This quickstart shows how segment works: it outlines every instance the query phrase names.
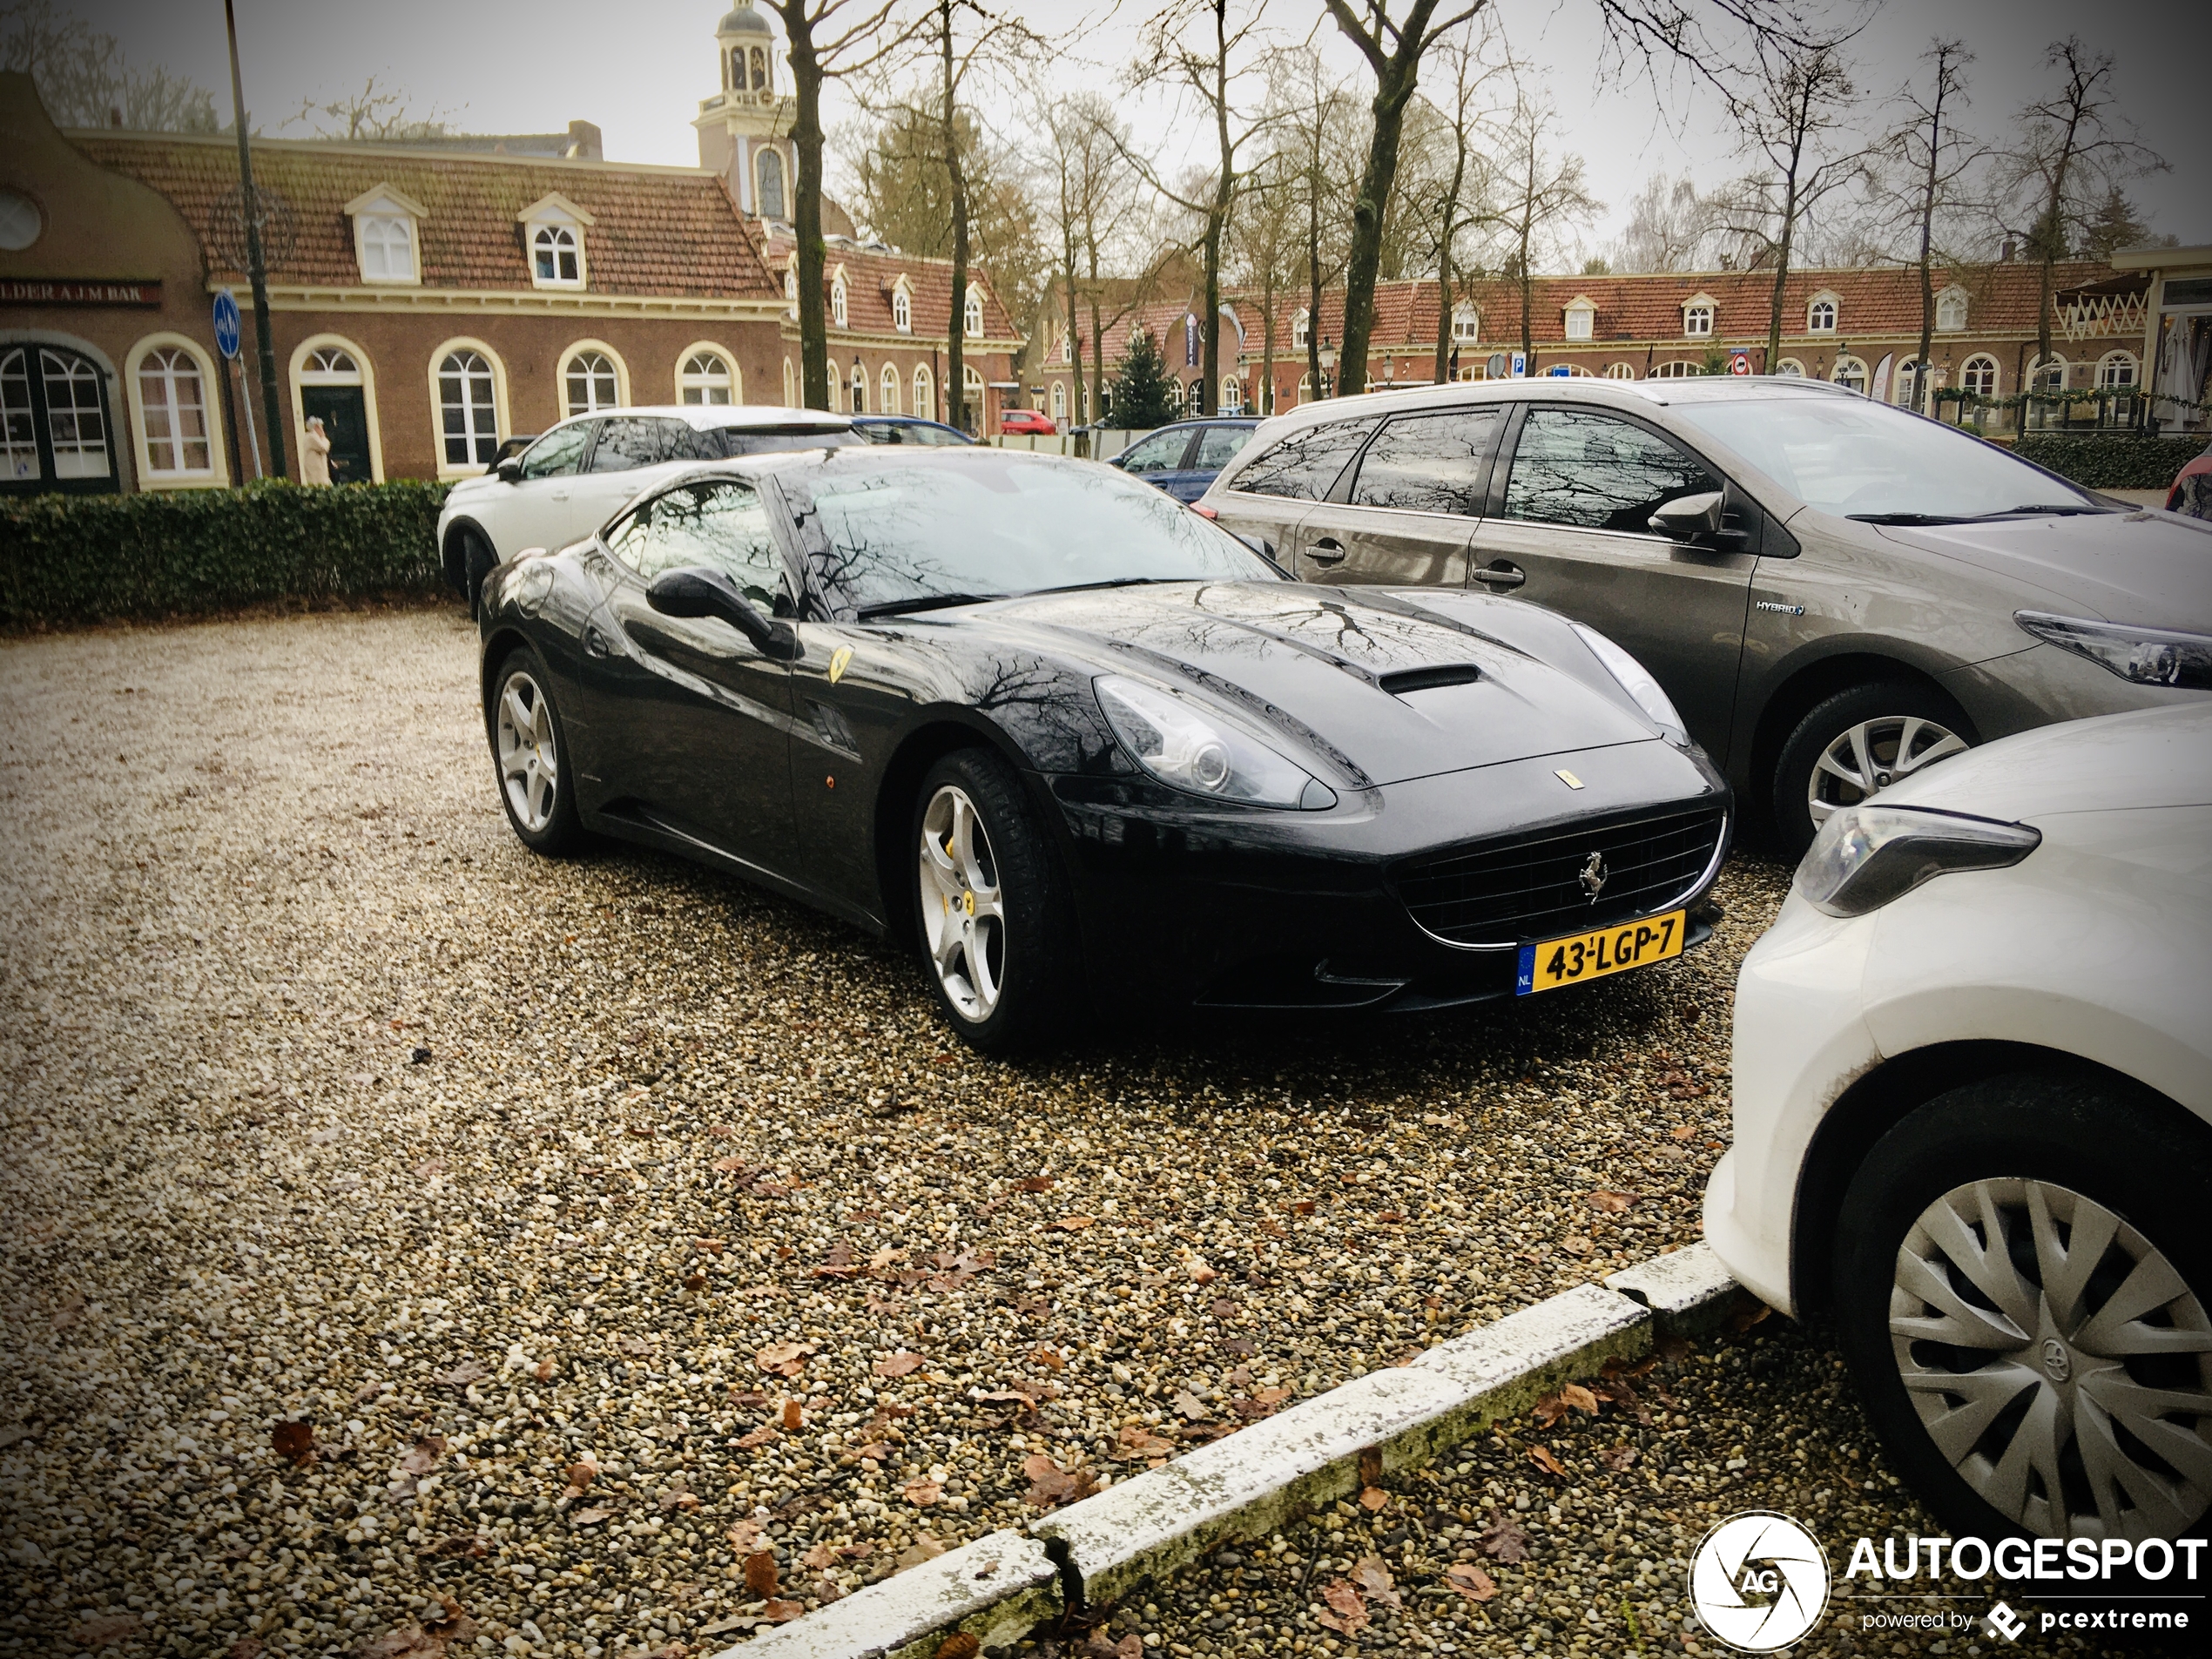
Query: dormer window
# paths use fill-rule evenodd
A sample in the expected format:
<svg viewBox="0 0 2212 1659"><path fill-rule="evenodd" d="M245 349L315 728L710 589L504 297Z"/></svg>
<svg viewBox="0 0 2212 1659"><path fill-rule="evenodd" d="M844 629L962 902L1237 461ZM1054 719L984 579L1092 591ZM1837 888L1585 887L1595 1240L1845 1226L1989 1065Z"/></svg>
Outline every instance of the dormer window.
<svg viewBox="0 0 2212 1659"><path fill-rule="evenodd" d="M963 336L981 336L984 329L982 295L980 288L971 284L967 289L963 327Z"/></svg>
<svg viewBox="0 0 2212 1659"><path fill-rule="evenodd" d="M901 333L912 333L912 310L910 284L905 276L901 274L894 288L891 297L892 317L894 329Z"/></svg>
<svg viewBox="0 0 2212 1659"><path fill-rule="evenodd" d="M1311 339L1310 316L1307 311L1301 309L1295 315L1292 325L1292 341L1295 349L1305 349L1309 346Z"/></svg>
<svg viewBox="0 0 2212 1659"><path fill-rule="evenodd" d="M583 231L596 221L583 210L556 193L545 196L517 216L525 231L532 282L538 288L582 288L587 285L587 265Z"/></svg>
<svg viewBox="0 0 2212 1659"><path fill-rule="evenodd" d="M1696 338L1710 337L1714 332L1716 304L1710 295L1701 293L1683 303L1683 333L1686 337Z"/></svg>
<svg viewBox="0 0 2212 1659"><path fill-rule="evenodd" d="M1595 336L1595 304L1586 297L1580 296L1568 304L1563 312L1564 337L1569 341L1588 341Z"/></svg>
<svg viewBox="0 0 2212 1659"><path fill-rule="evenodd" d="M786 265L784 273L784 291L790 319L796 320L799 316L797 270L795 261Z"/></svg>
<svg viewBox="0 0 2212 1659"><path fill-rule="evenodd" d="M1480 334L1479 312L1474 307L1464 304L1455 307L1453 314L1451 333L1453 340L1471 343L1479 340Z"/></svg>
<svg viewBox="0 0 2212 1659"><path fill-rule="evenodd" d="M849 303L848 288L844 268L840 266L833 275L830 292L831 325L840 329L849 327Z"/></svg>
<svg viewBox="0 0 2212 1659"><path fill-rule="evenodd" d="M407 196L387 185L381 185L348 203L345 210L354 221L358 269L364 283L384 285L415 285L420 282L419 225L428 211Z"/></svg>
<svg viewBox="0 0 2212 1659"><path fill-rule="evenodd" d="M1968 297L1964 290L1954 287L1946 290L1937 297L1935 310L1934 327L1937 331L1949 333L1963 332L1967 327Z"/></svg>
<svg viewBox="0 0 2212 1659"><path fill-rule="evenodd" d="M1812 334L1830 334L1837 331L1838 318L1838 307L1835 296L1824 294L1815 298L1808 307L1807 330Z"/></svg>

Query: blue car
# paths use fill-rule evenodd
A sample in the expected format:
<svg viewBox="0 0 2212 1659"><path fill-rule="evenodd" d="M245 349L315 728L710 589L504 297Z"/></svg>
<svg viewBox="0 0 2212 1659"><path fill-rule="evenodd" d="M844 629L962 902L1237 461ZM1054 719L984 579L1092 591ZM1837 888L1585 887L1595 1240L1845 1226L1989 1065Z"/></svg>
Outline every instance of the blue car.
<svg viewBox="0 0 2212 1659"><path fill-rule="evenodd" d="M1256 418L1222 418L1182 421L1158 428L1136 442L1108 462L1162 489L1177 500L1191 503L1204 495L1217 474L1248 444L1259 422Z"/></svg>
<svg viewBox="0 0 2212 1659"><path fill-rule="evenodd" d="M854 416L852 425L855 433L870 443L933 446L961 446L972 444L975 440L951 426L917 417L887 415Z"/></svg>

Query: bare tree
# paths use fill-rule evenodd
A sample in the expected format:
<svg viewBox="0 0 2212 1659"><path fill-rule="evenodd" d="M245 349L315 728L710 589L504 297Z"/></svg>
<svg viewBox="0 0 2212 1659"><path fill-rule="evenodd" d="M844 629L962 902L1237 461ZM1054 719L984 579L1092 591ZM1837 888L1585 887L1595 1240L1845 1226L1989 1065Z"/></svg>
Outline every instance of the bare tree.
<svg viewBox="0 0 2212 1659"><path fill-rule="evenodd" d="M2057 90L2020 109L2016 144L2001 159L1998 197L2007 230L2020 236L2040 266L2037 363L2049 362L2054 267L2072 248L2076 231L2101 207L2105 193L2121 179L2168 169L2167 162L2135 138L2134 126L2117 111L2112 80L2114 62L2109 54L2091 51L2078 37L2070 36L2047 49L2046 64L2060 73Z"/></svg>
<svg viewBox="0 0 2212 1659"><path fill-rule="evenodd" d="M1302 246L1293 255L1305 279L1306 381L1316 396L1324 395L1322 305L1325 288L1340 274L1347 251L1343 223L1335 207L1355 186L1358 173L1352 102L1318 53L1306 44L1278 51L1270 59L1270 105L1277 116L1271 166L1289 189L1294 222L1303 220Z"/></svg>
<svg viewBox="0 0 2212 1659"><path fill-rule="evenodd" d="M1623 273L1678 272L1697 270L1707 257L1714 227L1714 209L1699 193L1690 175L1671 179L1663 171L1653 173L1629 204L1627 223L1610 246L1608 262L1611 269Z"/></svg>
<svg viewBox="0 0 2212 1659"><path fill-rule="evenodd" d="M379 84L376 76L370 74L359 91L320 102L313 98L304 99L293 120L311 125L318 137L358 141L401 141L443 136L448 131L452 114L434 109L424 116L411 113L411 99L403 90Z"/></svg>
<svg viewBox="0 0 2212 1659"><path fill-rule="evenodd" d="M1554 157L1544 142L1556 118L1551 105L1523 98L1517 101L1505 151L1497 163L1496 205L1491 217L1505 243L1505 266L1519 286L1521 353L1533 361L1533 284L1535 264L1561 247L1563 233L1585 223L1603 206L1587 190L1581 157L1572 154Z"/></svg>
<svg viewBox="0 0 2212 1659"><path fill-rule="evenodd" d="M1094 92L1040 100L1035 125L1049 138L1044 193L1057 257L1058 299L1063 308L1070 379L1079 389L1084 385L1085 362L1090 365L1089 412L1103 411L1103 345L1104 331L1127 312L1132 284L1115 285L1123 303L1108 315L1106 264L1123 252L1123 231L1136 213L1137 200L1114 132L1116 118L1110 103ZM1088 307L1089 349L1086 353L1083 311Z"/></svg>
<svg viewBox="0 0 2212 1659"><path fill-rule="evenodd" d="M911 36L890 26L896 0L766 0L784 24L795 102L792 135L798 165L793 202L803 406L824 410L830 408L825 284L826 250L820 209L824 185L821 93L825 80L862 73L883 61Z"/></svg>
<svg viewBox="0 0 2212 1659"><path fill-rule="evenodd" d="M1924 408L1935 312L1932 275L1936 225L1957 184L1980 160L1981 152L1958 125L1959 111L1967 102L1963 70L1974 58L1957 39L1936 38L1921 57L1932 69L1932 81L1925 98L1914 86L1904 93L1912 117L1895 136L1895 148L1910 171L1913 186L1921 297L1921 321L1911 393L1912 408Z"/></svg>
<svg viewBox="0 0 2212 1659"><path fill-rule="evenodd" d="M1247 178L1231 233L1232 266L1258 315L1261 330L1261 365L1253 408L1262 416L1273 413L1275 341L1284 299L1296 291L1304 243L1301 208L1295 171L1281 152L1268 154Z"/></svg>
<svg viewBox="0 0 2212 1659"><path fill-rule="evenodd" d="M214 132L219 125L212 93L160 66L138 70L126 64L118 39L78 17L62 17L47 0L21 0L0 10L0 67L30 74L48 115L61 127L118 126L137 131Z"/></svg>
<svg viewBox="0 0 2212 1659"><path fill-rule="evenodd" d="M1460 241L1468 230L1494 221L1491 171L1483 145L1484 112L1480 106L1481 88L1501 68L1485 63L1474 41L1463 34L1442 40L1436 50L1449 77L1436 99L1427 100L1434 113L1429 189L1409 192L1409 205L1416 207L1428 233L1425 252L1433 269L1438 295L1438 315L1433 379L1440 383L1450 378L1452 368L1452 320L1455 285L1461 274L1457 256Z"/></svg>

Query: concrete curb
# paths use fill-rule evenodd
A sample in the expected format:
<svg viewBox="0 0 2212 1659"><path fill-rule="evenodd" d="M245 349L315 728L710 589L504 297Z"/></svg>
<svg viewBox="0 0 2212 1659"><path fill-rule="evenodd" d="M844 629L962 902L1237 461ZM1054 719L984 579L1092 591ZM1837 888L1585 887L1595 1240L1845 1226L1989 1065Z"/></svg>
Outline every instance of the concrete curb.
<svg viewBox="0 0 2212 1659"><path fill-rule="evenodd" d="M1006 1645L1070 1605L1110 1603L1139 1581L1173 1570L1225 1541L1263 1534L1302 1511L1337 1500L1393 1471L1420 1467L1486 1426L1520 1413L1559 1384L1649 1350L1656 1336L1707 1331L1725 1318L1737 1287L1702 1243L1570 1290L1430 1350L1406 1366L1369 1373L1031 1523L1028 1536L1001 1531L846 1598L725 1653L783 1659L934 1659L936 1645L960 1630L976 1635L981 1647Z"/></svg>

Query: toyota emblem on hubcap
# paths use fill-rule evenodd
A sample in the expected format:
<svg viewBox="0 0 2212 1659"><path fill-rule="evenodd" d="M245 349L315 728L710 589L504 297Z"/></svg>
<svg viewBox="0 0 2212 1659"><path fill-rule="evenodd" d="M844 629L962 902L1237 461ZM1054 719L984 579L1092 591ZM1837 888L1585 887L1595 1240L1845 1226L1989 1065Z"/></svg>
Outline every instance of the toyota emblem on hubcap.
<svg viewBox="0 0 2212 1659"><path fill-rule="evenodd" d="M2045 1370L2054 1382L2064 1384L2070 1377L2071 1358L2063 1343L2054 1337L2045 1340L2041 1345L2041 1356Z"/></svg>
<svg viewBox="0 0 2212 1659"><path fill-rule="evenodd" d="M1594 851L1588 854L1578 875L1579 884L1590 900L1594 902L1608 880L1608 873L1602 853Z"/></svg>

